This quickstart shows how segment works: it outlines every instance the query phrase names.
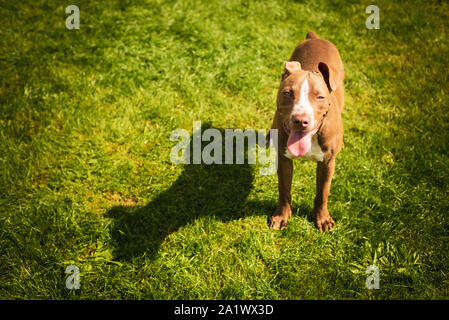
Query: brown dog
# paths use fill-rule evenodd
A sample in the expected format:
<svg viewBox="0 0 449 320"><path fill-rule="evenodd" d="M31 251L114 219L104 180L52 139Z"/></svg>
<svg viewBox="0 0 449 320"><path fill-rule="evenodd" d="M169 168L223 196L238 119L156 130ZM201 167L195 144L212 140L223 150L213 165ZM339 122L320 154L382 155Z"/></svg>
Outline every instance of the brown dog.
<svg viewBox="0 0 449 320"><path fill-rule="evenodd" d="M306 40L299 44L293 53L289 61L284 63L285 70L283 74L277 98L277 108L274 118L272 129L278 129L278 181L279 199L278 206L272 217L270 229L284 229L291 215L291 188L293 169L292 159L305 158L317 162L316 181L316 193L313 210L316 220L316 225L319 230L330 230L336 225L327 210L327 202L334 170L336 156L343 146L343 127L341 115L344 101L344 93L343 82L345 74L340 56L336 47L328 41L318 38L314 32L310 31L307 35Z"/></svg>

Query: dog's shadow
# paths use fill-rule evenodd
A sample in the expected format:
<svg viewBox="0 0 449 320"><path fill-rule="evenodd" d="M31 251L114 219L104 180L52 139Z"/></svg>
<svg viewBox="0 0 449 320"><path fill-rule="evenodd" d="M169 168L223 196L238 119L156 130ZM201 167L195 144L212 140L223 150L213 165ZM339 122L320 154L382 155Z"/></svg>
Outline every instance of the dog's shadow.
<svg viewBox="0 0 449 320"><path fill-rule="evenodd" d="M115 206L108 211L107 216L113 218L111 233L114 249L114 258L120 260L128 260L144 253L154 259L163 240L169 235L181 227L200 217L211 216L222 221L227 221L240 218L246 215L267 215L267 219L273 213L276 207L276 198L271 202L257 202L245 203L252 188L254 176L254 167L247 164L247 153L245 159L245 164L184 164L183 172L170 188L164 191L146 206L142 207ZM222 145L224 149L224 138Z"/></svg>

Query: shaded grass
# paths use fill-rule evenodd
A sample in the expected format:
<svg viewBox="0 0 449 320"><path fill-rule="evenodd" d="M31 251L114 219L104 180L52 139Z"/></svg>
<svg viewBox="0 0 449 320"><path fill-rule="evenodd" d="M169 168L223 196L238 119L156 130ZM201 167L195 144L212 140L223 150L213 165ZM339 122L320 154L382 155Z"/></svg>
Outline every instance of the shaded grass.
<svg viewBox="0 0 449 320"><path fill-rule="evenodd" d="M395 3L380 0L381 30L365 29L367 1L322 1L311 2L199 1L109 1L96 4L80 0L81 30L65 30L65 6L45 1L2 3L0 13L3 24L0 34L0 298L98 299L391 299L448 298L448 153L447 72L448 49L447 36L448 4L440 1ZM257 166L177 166L170 163L171 131L180 127L192 131L192 121L199 120L217 128L268 128L271 122L282 63L310 29L337 44L345 64L345 149L339 155L328 208L339 226L333 233L319 235L310 219L315 183L313 162L295 162L293 209L295 213L285 232L268 231L265 219L276 207L277 189L276 176L259 176ZM65 267L73 263L81 268L81 290L70 291L65 288ZM381 289L372 291L365 289L365 268L373 263L380 267Z"/></svg>

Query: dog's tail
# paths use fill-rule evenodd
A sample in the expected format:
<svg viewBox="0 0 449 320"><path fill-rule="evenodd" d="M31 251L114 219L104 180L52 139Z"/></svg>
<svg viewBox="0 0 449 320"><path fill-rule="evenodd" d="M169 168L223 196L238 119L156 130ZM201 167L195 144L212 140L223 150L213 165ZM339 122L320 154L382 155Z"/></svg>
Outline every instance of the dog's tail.
<svg viewBox="0 0 449 320"><path fill-rule="evenodd" d="M309 31L307 34L306 39L318 39L318 37L313 31Z"/></svg>

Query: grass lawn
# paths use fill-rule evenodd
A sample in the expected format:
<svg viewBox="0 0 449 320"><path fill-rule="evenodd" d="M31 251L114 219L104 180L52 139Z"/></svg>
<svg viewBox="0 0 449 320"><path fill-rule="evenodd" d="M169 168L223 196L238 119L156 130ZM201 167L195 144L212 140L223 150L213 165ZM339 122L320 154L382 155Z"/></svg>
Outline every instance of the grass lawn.
<svg viewBox="0 0 449 320"><path fill-rule="evenodd" d="M0 241L0 299L449 299L449 116L448 107L449 51L448 38L449 4L444 1L236 1L71 1L0 1ZM274 211L277 200L277 176L259 174L259 165L174 165L170 160L172 130L185 129L192 133L193 121L201 121L204 126L221 129L268 129L272 121L282 65L310 29L338 46L345 66L344 150L339 154L328 207L338 227L331 233L318 233L311 216L315 187L315 163L297 160L293 180L293 215L285 231L274 231L267 228L267 219ZM73 2L80 8L80 30L67 30L65 8ZM380 8L380 30L367 30L365 8L372 3ZM77 265L80 270L80 290L68 290L65 285L67 265ZM365 269L374 263L380 270L380 290L367 290Z"/></svg>

